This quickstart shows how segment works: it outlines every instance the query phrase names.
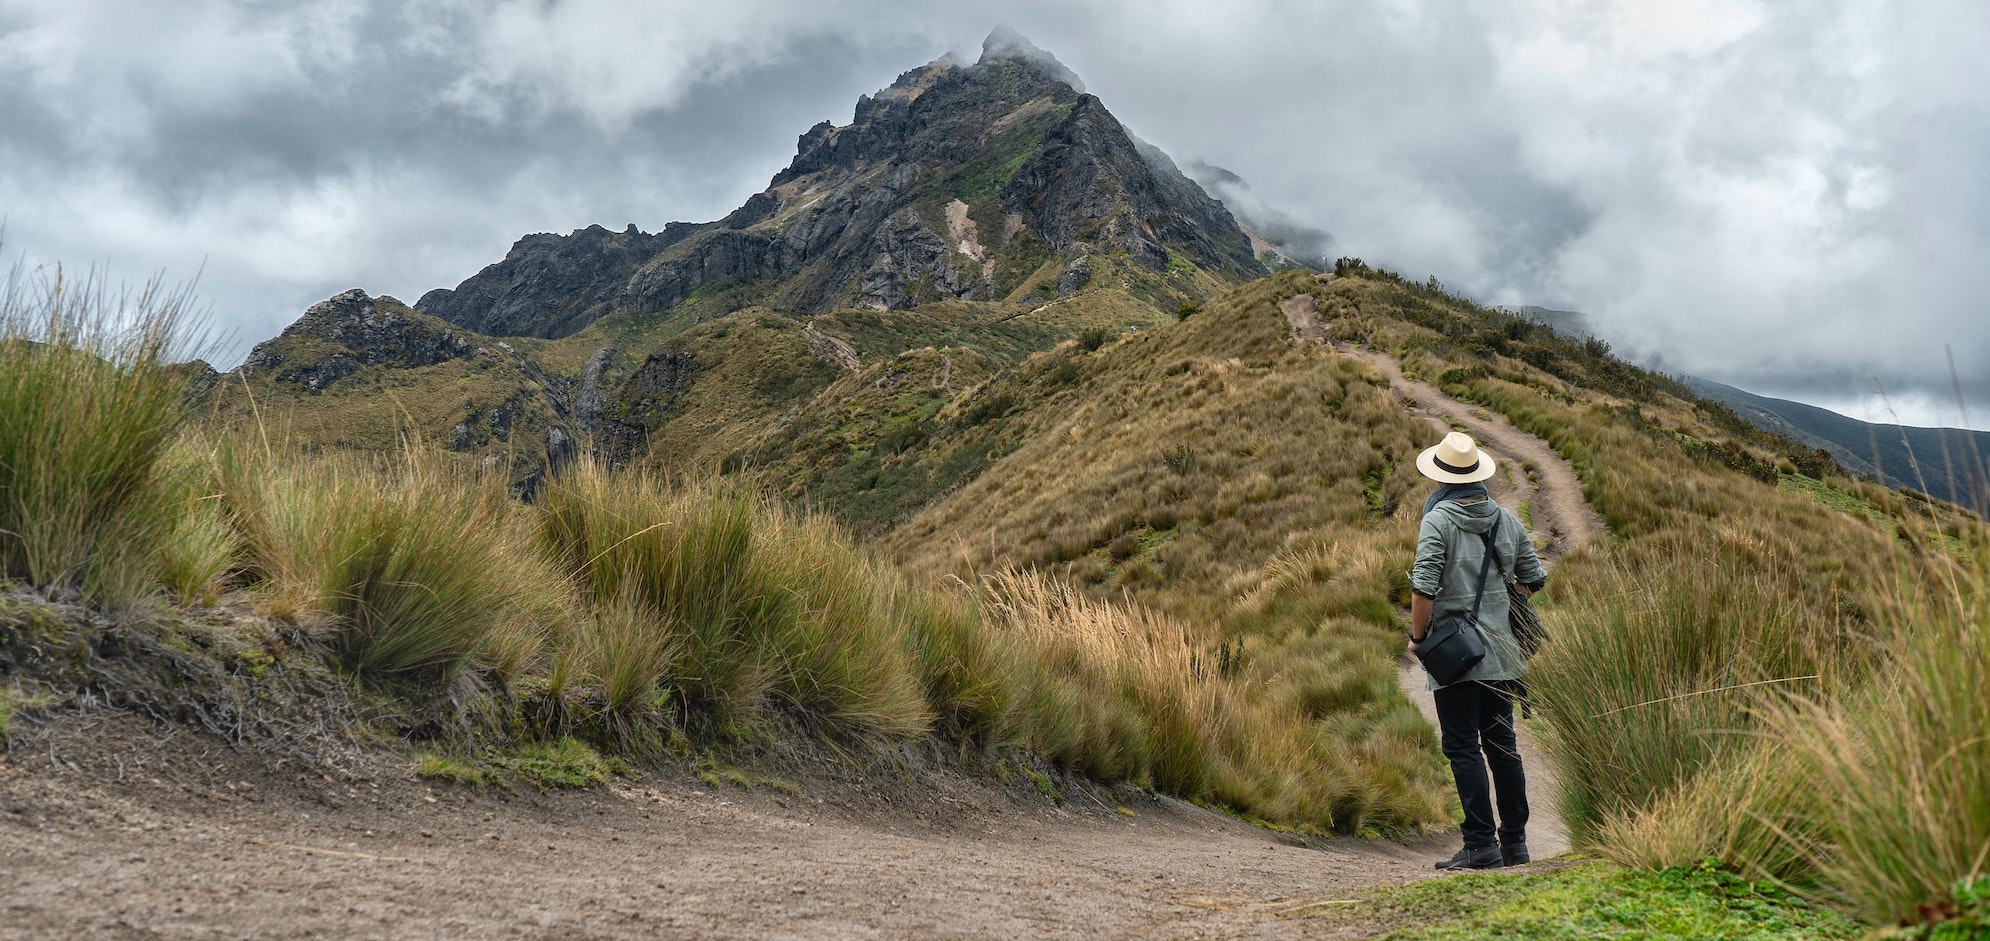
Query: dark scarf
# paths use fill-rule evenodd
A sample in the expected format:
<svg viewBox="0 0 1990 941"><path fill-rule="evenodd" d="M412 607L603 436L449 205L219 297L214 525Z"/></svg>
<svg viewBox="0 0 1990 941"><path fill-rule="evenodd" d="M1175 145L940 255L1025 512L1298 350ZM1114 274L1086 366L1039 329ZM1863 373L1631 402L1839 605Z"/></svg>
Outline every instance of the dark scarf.
<svg viewBox="0 0 1990 941"><path fill-rule="evenodd" d="M1427 515L1442 501L1472 496L1489 497L1489 492L1484 483L1476 483L1445 484L1432 493L1427 499L1423 507L1421 515Z"/></svg>

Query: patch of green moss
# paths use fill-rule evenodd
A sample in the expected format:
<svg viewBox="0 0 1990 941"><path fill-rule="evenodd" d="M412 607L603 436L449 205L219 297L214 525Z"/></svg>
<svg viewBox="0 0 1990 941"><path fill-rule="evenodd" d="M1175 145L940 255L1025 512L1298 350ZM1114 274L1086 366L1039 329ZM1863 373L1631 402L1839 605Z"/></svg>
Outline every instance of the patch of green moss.
<svg viewBox="0 0 1990 941"><path fill-rule="evenodd" d="M1819 503L1839 512L1857 515L1862 514L1877 515L1878 511L1853 494L1835 488L1828 482L1798 474L1782 474L1777 485L1784 491L1808 496Z"/></svg>
<svg viewBox="0 0 1990 941"><path fill-rule="evenodd" d="M1041 793L1055 802L1060 804L1064 802L1064 797L1054 782L1048 775L1029 767L1025 767L1021 770L1033 786Z"/></svg>

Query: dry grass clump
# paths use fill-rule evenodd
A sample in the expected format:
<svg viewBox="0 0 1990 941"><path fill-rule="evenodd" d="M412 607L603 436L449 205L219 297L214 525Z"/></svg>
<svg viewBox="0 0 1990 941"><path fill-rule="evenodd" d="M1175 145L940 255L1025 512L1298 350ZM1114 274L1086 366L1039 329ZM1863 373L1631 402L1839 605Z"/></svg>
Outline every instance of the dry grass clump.
<svg viewBox="0 0 1990 941"><path fill-rule="evenodd" d="M548 485L538 517L546 550L596 611L585 673L611 691L611 705L625 706L664 690L674 691L691 708L712 711L726 719L749 717L772 697L846 731L902 736L926 729L927 705L912 668L904 621L894 615L889 579L820 520L797 517L742 492L699 483L669 487L641 474L613 475L584 464ZM613 676L631 662L643 665L635 676Z"/></svg>
<svg viewBox="0 0 1990 941"><path fill-rule="evenodd" d="M1275 656L1252 658L1213 650L1183 624L1144 606L1104 600L1041 575L1008 573L985 580L983 606L996 630L1021 641L1016 701L1021 743L1065 766L1104 780L1132 780L1179 796L1212 802L1252 817L1316 832L1373 833L1412 830L1443 818L1446 792L1430 769L1431 733L1414 708L1396 695L1392 660L1371 650L1351 654L1336 630L1361 632L1361 625L1338 624L1306 640L1278 647Z"/></svg>
<svg viewBox="0 0 1990 941"><path fill-rule="evenodd" d="M1769 728L1790 746L1791 761L1767 774L1806 781L1803 799L1790 805L1812 840L1801 848L1824 883L1875 923L1917 918L1934 909L1963 883L1990 871L1990 688L1990 569L1981 565L1948 594L1913 595L1901 608L1895 631L1885 647L1885 666L1857 691L1834 699L1819 698L1778 704L1769 711Z"/></svg>
<svg viewBox="0 0 1990 941"><path fill-rule="evenodd" d="M572 616L572 609L558 576L541 561L500 480L453 469L411 447L396 461L354 457L291 457L262 453L224 436L214 447L215 472L222 504L245 549L240 558L244 580L271 613L316 622L348 668L361 675L433 670L449 676L471 667L489 667L513 676L534 663L549 632Z"/></svg>
<svg viewBox="0 0 1990 941"><path fill-rule="evenodd" d="M160 471L175 441L183 408L180 380L164 366L187 319L189 294L164 289L156 280L135 294L113 295L99 280L70 281L61 269L31 274L16 265L0 287L0 578L21 580L38 587L75 589L88 599L121 607L148 597L163 563L159 548L174 525L171 490Z"/></svg>

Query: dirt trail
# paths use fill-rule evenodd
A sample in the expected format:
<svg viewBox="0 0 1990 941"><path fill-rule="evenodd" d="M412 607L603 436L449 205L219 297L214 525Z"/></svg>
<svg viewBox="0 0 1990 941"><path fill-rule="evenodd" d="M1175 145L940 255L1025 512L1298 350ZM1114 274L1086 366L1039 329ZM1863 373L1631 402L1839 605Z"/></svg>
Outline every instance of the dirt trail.
<svg viewBox="0 0 1990 941"><path fill-rule="evenodd" d="M476 790L419 781L402 762L376 756L335 777L277 768L209 741L165 740L143 719L106 712L64 719L0 757L0 939L85 938L860 938L1364 938L1392 928L1347 901L1364 888L1432 878L1430 862L1456 848L1455 833L1401 844L1353 839L1306 844L1179 802L1127 791L1102 799L1075 794L1067 806L933 771L907 792L875 796L804 782L798 794L713 786L687 775L568 794ZM1388 356L1343 349L1371 364L1434 430L1457 421L1507 467L1494 492L1509 508L1526 501L1549 560L1601 535L1570 468L1540 442L1402 375ZM1566 848L1554 807L1552 768L1522 729L1536 817L1529 836L1537 860ZM1321 336L1313 297L1287 302L1296 332ZM1406 692L1429 712L1419 673L1404 671Z"/></svg>
<svg viewBox="0 0 1990 941"><path fill-rule="evenodd" d="M1528 523L1544 563L1550 566L1563 555L1604 536L1603 520L1587 505L1576 470L1543 440L1513 426L1503 415L1451 398L1429 383L1404 376L1395 358L1381 352L1328 341L1313 294L1300 294L1280 304L1296 336L1317 340L1376 369L1409 412L1428 421L1439 434L1458 428L1473 436L1500 466L1498 475L1487 482L1494 498Z"/></svg>
<svg viewBox="0 0 1990 941"><path fill-rule="evenodd" d="M1310 846L1180 802L1127 791L1104 797L1138 816L1129 817L1079 794L1068 807L946 775L928 776L925 793L839 804L767 789L710 786L688 775L575 793L485 791L424 782L385 764L338 776L270 771L251 757L178 740L159 746L154 728L136 717L66 719L47 737L0 760L0 939L105 938L810 938L1309 938L1366 936L1368 929L1322 920L1362 887L1427 878L1444 836L1413 845L1339 839Z"/></svg>
<svg viewBox="0 0 1990 941"><path fill-rule="evenodd" d="M1605 535L1604 522L1586 502L1576 470L1543 440L1513 426L1504 416L1458 400L1426 382L1404 376L1396 359L1381 352L1333 342L1327 337L1315 295L1300 293L1280 304L1295 336L1321 342L1376 369L1409 412L1428 421L1433 427L1432 443L1455 427L1469 433L1498 465L1498 474L1486 482L1493 497L1526 523L1544 565L1550 568L1563 556ZM1527 722L1519 724L1517 737L1528 779L1531 816L1529 827L1530 852L1538 860L1568 851L1567 827L1558 812L1559 784L1556 770ZM1426 675L1412 658L1405 657L1398 672L1399 685L1434 728L1438 723L1433 699L1426 689Z"/></svg>

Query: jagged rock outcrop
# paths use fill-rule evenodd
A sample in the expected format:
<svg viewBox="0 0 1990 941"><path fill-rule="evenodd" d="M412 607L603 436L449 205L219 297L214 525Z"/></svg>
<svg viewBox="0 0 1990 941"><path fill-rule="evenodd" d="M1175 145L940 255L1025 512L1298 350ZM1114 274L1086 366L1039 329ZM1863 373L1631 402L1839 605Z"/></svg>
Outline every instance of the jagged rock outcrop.
<svg viewBox="0 0 1990 941"><path fill-rule="evenodd" d="M615 393L602 413L596 434L596 447L601 459L611 467L624 465L645 452L650 433L670 417L676 404L691 387L696 373L694 353L660 348L648 356L644 362Z"/></svg>
<svg viewBox="0 0 1990 941"><path fill-rule="evenodd" d="M246 368L273 372L276 381L298 384L316 393L365 366L387 364L407 368L425 367L453 359L470 358L484 353L465 333L418 314L391 297L372 298L356 287L312 306L277 337L256 346L244 363Z"/></svg>
<svg viewBox="0 0 1990 941"><path fill-rule="evenodd" d="M537 233L520 238L501 262L490 266L454 288L428 291L415 305L418 310L485 335L515 335L554 338L571 335L608 312L616 295L631 274L656 255L709 226L674 223L658 234L643 233L632 224L619 233L595 225L564 235Z"/></svg>
<svg viewBox="0 0 1990 941"><path fill-rule="evenodd" d="M448 448L458 451L475 451L492 442L503 442L509 440L514 429L527 414L529 397L522 391L489 409L473 405L468 409L464 419L452 428Z"/></svg>
<svg viewBox="0 0 1990 941"><path fill-rule="evenodd" d="M448 291L431 291L418 305L424 311L483 333L555 338L572 334L613 309L666 311L710 284L751 290L756 301L812 315L846 305L889 310L947 298L998 300L1049 258L1118 257L1160 273L1177 258L1239 278L1266 273L1232 216L1156 149L1137 140L1050 55L1009 30L997 30L972 66L945 59L911 70L876 95L859 98L851 125L819 124L800 136L795 157L768 187L721 221L697 225L673 223L658 235L590 227L567 236L535 235L519 240L506 259ZM1086 289L1092 266L1057 281L1063 295ZM964 225L978 235L971 241L948 237Z"/></svg>
<svg viewBox="0 0 1990 941"><path fill-rule="evenodd" d="M1057 285L1060 298L1068 298L1078 293L1088 285L1093 275L1093 271L1087 258L1081 258L1065 268L1059 277Z"/></svg>
<svg viewBox="0 0 1990 941"><path fill-rule="evenodd" d="M607 391L604 386L604 378L612 356L612 349L604 347L591 354L583 365L573 409L572 418L577 428L583 432L592 433L599 424L606 399Z"/></svg>

